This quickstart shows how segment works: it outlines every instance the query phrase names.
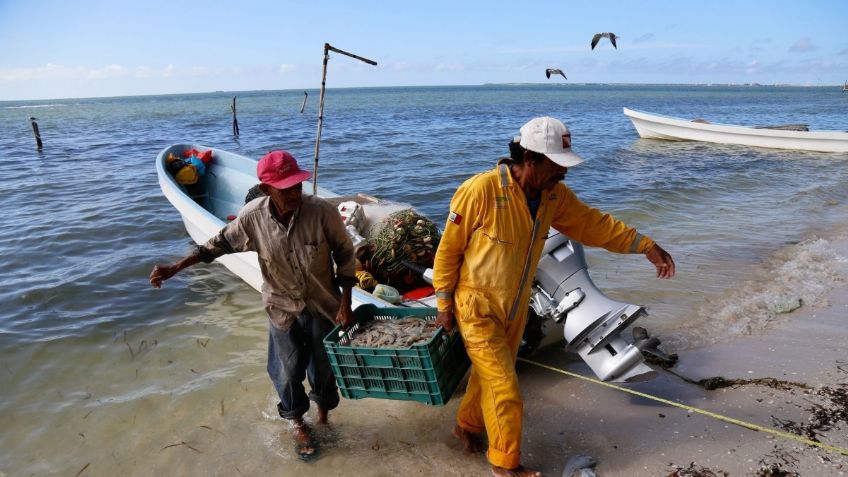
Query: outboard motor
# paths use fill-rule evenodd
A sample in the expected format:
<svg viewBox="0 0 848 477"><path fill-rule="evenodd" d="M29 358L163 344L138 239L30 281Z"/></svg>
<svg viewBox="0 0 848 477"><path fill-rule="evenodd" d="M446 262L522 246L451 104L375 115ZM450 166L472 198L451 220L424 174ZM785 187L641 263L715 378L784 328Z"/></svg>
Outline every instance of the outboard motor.
<svg viewBox="0 0 848 477"><path fill-rule="evenodd" d="M565 350L576 351L598 377L603 381L631 382L649 380L656 376L656 372L645 364L640 349L621 338L621 331L641 316L647 314L643 307L611 300L596 287L589 276L582 245L559 233L555 233L547 238L542 257L539 263L531 293L530 308L531 320L534 313L543 320L550 319L557 323L564 322L564 336L567 344Z"/></svg>

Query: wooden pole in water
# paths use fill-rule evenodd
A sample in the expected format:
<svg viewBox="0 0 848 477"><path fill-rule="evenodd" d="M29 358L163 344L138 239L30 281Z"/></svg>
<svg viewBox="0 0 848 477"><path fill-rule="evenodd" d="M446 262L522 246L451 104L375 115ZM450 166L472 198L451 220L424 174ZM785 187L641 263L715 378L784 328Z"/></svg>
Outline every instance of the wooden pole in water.
<svg viewBox="0 0 848 477"><path fill-rule="evenodd" d="M330 45L325 42L324 49L323 68L321 86L319 96L319 109L317 130L316 137L316 142L314 152L313 179L313 187L312 191L313 195L317 195L318 160L319 156L321 131L322 132L324 103L327 65L329 58L329 51Z"/></svg>
<svg viewBox="0 0 848 477"><path fill-rule="evenodd" d="M313 195L317 195L317 188L318 166L319 155L321 134L323 122L323 114L325 90L327 67L329 56L329 51L333 51L359 60L371 65L378 65L375 61L363 57L332 47L329 43L325 43L324 48L324 53L322 77L319 99L319 110L313 170Z"/></svg>
<svg viewBox="0 0 848 477"><path fill-rule="evenodd" d="M303 113L308 96L308 92L306 91L304 91L304 96L302 104L300 109L300 113Z"/></svg>
<svg viewBox="0 0 848 477"><path fill-rule="evenodd" d="M31 120L31 125L37 148L37 151L42 151L43 145L38 126L36 122L37 118L33 117L29 117L30 122Z"/></svg>
<svg viewBox="0 0 848 477"><path fill-rule="evenodd" d="M236 105L236 96L234 96L232 102L231 108L233 120L232 124L234 137L239 137L239 130L237 118Z"/></svg>

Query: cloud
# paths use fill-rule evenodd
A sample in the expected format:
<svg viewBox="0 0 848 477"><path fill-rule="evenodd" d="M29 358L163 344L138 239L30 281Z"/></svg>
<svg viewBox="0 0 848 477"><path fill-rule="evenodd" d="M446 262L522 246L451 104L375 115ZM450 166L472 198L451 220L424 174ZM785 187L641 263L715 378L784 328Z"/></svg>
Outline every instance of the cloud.
<svg viewBox="0 0 848 477"><path fill-rule="evenodd" d="M807 37L797 40L787 51L798 53L809 52L814 51L819 49L818 46L814 45L811 40Z"/></svg>
<svg viewBox="0 0 848 477"><path fill-rule="evenodd" d="M392 62L387 65L387 68L396 71L411 71L415 70L416 66L407 62Z"/></svg>
<svg viewBox="0 0 848 477"><path fill-rule="evenodd" d="M11 82L22 81L51 80L84 80L88 79L97 80L130 77L140 78L171 77L175 73L173 65L169 65L163 69L159 70L143 65L130 68L115 64L94 68L79 66L66 66L49 63L43 66L32 68L22 68L0 69L0 81L7 81Z"/></svg>
<svg viewBox="0 0 848 477"><path fill-rule="evenodd" d="M279 73L284 74L295 71L297 69L296 65L292 64L281 64L278 69Z"/></svg>
<svg viewBox="0 0 848 477"><path fill-rule="evenodd" d="M513 48L509 48L501 50L500 53L505 54L524 54L547 53L552 53L581 52L587 50L586 46L563 46L561 47L551 47ZM587 40L587 45L590 43Z"/></svg>
<svg viewBox="0 0 848 477"><path fill-rule="evenodd" d="M440 63L434 66L434 71L451 71L455 72L460 71L466 71L466 66L461 63Z"/></svg>
<svg viewBox="0 0 848 477"><path fill-rule="evenodd" d="M839 55L848 55L848 48L846 48L838 52Z"/></svg>
<svg viewBox="0 0 848 477"><path fill-rule="evenodd" d="M150 68L146 66L137 66L134 70L133 76L139 78L150 78L154 77L154 71Z"/></svg>
<svg viewBox="0 0 848 477"><path fill-rule="evenodd" d="M89 70L87 74L88 78L95 79L112 78L126 76L128 72L120 65L109 65L102 68L93 69Z"/></svg>
<svg viewBox="0 0 848 477"><path fill-rule="evenodd" d="M82 68L71 68L55 64L49 63L43 66L35 68L20 68L0 69L0 79L7 81L28 81L46 79L72 79L87 76L87 71Z"/></svg>
<svg viewBox="0 0 848 477"><path fill-rule="evenodd" d="M652 33L647 33L635 38L632 42L632 43L637 44L646 42L652 40L656 36Z"/></svg>

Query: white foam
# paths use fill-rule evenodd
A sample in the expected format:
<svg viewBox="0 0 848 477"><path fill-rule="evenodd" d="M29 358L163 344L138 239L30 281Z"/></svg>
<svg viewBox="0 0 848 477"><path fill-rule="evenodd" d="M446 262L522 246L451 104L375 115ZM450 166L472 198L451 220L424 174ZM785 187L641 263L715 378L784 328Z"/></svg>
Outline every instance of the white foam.
<svg viewBox="0 0 848 477"><path fill-rule="evenodd" d="M675 349L684 349L723 341L740 336L753 334L769 328L786 317L780 310L799 299L803 307L827 306L827 293L846 280L845 267L846 259L837 252L828 240L817 237L781 250L767 263L757 279L744 282L740 287L720 298L702 306L698 311L698 323L690 323L668 341Z"/></svg>
<svg viewBox="0 0 848 477"><path fill-rule="evenodd" d="M8 106L3 109L26 109L43 108L47 108L64 107L66 104L57 103L55 104L48 104L30 105L12 106Z"/></svg>

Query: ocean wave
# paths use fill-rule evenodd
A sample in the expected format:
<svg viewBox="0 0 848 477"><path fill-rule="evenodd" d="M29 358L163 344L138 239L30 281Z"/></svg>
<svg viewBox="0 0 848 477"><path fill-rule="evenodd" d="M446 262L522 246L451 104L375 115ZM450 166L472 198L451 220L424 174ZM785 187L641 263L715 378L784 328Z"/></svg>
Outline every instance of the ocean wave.
<svg viewBox="0 0 848 477"><path fill-rule="evenodd" d="M829 292L846 281L846 258L839 253L830 241L819 237L815 237L780 250L768 261L759 274L758 279L748 280L718 299L701 306L697 314L697 325L689 324L686 329L670 336L664 341L674 349L685 349L703 346L742 336L756 334L771 328L786 319L784 315L799 306L823 307L828 305L827 297Z"/></svg>
<svg viewBox="0 0 848 477"><path fill-rule="evenodd" d="M25 109L46 108L50 108L63 107L67 105L58 103L56 104L47 104L29 105L11 106L7 106L2 109Z"/></svg>

